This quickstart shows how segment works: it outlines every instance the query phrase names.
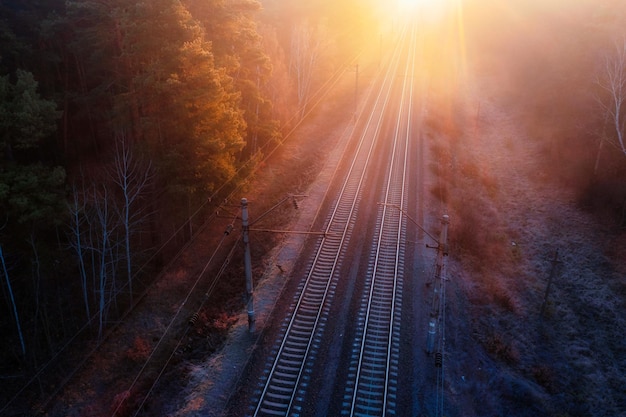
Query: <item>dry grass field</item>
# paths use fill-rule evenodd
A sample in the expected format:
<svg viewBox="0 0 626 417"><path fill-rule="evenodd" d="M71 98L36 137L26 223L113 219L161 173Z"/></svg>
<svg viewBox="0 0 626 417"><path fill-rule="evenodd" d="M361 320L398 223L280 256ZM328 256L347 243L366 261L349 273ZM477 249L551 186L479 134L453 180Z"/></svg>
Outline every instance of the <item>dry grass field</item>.
<svg viewBox="0 0 626 417"><path fill-rule="evenodd" d="M449 281L447 364L447 415L470 416L617 416L626 414L626 342L622 336L626 331L626 307L625 240L610 223L580 209L574 189L547 172L540 142L534 139L517 115L498 102L497 80L472 78L451 106L432 99L428 133L435 160L430 167L441 179L433 194L446 200L450 214L450 258L447 272ZM543 306L550 275L552 279L549 295Z"/></svg>

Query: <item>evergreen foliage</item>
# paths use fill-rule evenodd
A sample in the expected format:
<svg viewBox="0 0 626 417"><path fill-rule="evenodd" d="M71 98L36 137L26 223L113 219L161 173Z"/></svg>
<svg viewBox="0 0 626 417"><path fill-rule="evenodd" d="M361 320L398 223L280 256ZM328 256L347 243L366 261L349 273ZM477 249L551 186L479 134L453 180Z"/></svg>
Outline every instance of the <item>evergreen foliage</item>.
<svg viewBox="0 0 626 417"><path fill-rule="evenodd" d="M172 230L190 221L188 215L226 182L237 178L237 173L249 159L259 159L265 148L280 139L281 129L293 115L291 84L287 74L288 44L274 36L264 39L257 24L264 9L258 0L154 0L150 2L81 0L4 1L0 5L0 240L5 267L0 329L8 334L7 343L0 346L4 359L19 356L27 363L42 363L86 322L98 324L98 334L131 303L138 288L134 282L140 261L148 258ZM278 18L266 22L264 31L271 35L282 24ZM0 369L12 369L11 363L1 360ZM26 326L15 326L18 316Z"/></svg>

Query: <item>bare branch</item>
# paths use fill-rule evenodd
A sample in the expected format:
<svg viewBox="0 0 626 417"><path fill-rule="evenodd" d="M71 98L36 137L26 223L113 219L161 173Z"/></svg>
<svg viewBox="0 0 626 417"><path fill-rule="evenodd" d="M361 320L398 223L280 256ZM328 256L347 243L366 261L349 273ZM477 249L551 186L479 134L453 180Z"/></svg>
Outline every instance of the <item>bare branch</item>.
<svg viewBox="0 0 626 417"><path fill-rule="evenodd" d="M615 44L614 52L605 56L601 73L596 76L596 83L600 89L604 92L604 97L596 96L596 100L600 106L608 115L611 120L619 148L624 155L626 155L626 148L624 139L626 124L626 116L624 113L624 103L626 99L626 38L623 38L621 43L617 42Z"/></svg>

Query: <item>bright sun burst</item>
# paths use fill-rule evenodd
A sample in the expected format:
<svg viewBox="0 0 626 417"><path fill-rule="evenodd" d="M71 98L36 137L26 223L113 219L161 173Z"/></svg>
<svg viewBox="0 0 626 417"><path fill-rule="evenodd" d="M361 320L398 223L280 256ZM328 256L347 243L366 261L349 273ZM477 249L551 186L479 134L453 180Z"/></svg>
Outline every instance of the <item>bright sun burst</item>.
<svg viewBox="0 0 626 417"><path fill-rule="evenodd" d="M401 10L408 10L421 8L429 6L435 3L437 1L435 0L398 0L399 6Z"/></svg>
<svg viewBox="0 0 626 417"><path fill-rule="evenodd" d="M451 2L457 1L461 0L396 0L396 10L402 15L412 15L416 14L425 15L436 15L446 8Z"/></svg>

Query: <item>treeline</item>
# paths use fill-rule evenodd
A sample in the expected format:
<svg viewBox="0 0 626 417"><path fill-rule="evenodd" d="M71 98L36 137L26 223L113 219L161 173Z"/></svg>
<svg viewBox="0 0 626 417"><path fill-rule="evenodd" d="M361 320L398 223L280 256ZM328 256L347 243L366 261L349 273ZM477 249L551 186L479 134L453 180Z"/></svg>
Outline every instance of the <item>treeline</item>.
<svg viewBox="0 0 626 417"><path fill-rule="evenodd" d="M466 4L465 13L469 59L481 74L498 82L499 100L502 105L515 110L522 117L520 121L533 138L542 144L546 177L555 178L577 191L581 205L595 212L618 230L626 226L626 150L624 141L626 109L623 104L626 93L626 33L623 26L626 16L626 3L613 0L601 2L578 0L564 5L557 0L531 1L516 5L500 0L483 1L469 0Z"/></svg>
<svg viewBox="0 0 626 417"><path fill-rule="evenodd" d="M167 258L164 247L173 253L193 232L192 216L202 217L201 207L224 198L263 153L281 140L284 131L302 115L308 97L330 74L353 57L372 32L372 13L357 0L345 1L338 6L326 1L188 0L154 0L143 2L128 0L35 0L0 2L0 271L2 294L0 301L0 374L25 378L86 324L94 337L102 334L111 318L119 317Z"/></svg>

